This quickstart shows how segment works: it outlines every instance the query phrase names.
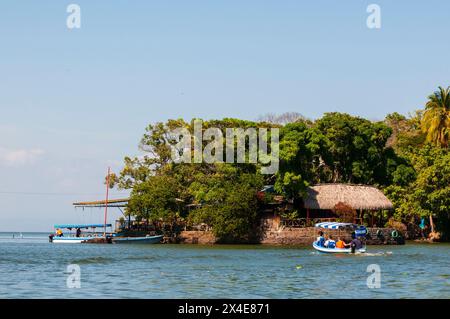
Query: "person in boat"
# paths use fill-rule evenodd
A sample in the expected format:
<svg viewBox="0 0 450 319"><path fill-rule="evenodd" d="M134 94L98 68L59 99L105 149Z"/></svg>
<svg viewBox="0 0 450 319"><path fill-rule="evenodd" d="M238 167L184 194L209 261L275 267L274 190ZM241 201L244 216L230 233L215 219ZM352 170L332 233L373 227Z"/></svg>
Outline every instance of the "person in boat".
<svg viewBox="0 0 450 319"><path fill-rule="evenodd" d="M341 237L338 237L338 241L336 243L336 248L344 249L351 246L349 245L351 244L346 244L344 240L343 241Z"/></svg>
<svg viewBox="0 0 450 319"><path fill-rule="evenodd" d="M77 228L76 231L76 237L80 237L81 233L81 229L79 228Z"/></svg>
<svg viewBox="0 0 450 319"><path fill-rule="evenodd" d="M334 248L336 247L336 243L333 239L332 235L329 235L327 240L325 242L324 246L327 248Z"/></svg>
<svg viewBox="0 0 450 319"><path fill-rule="evenodd" d="M319 231L318 233L319 237L318 235L316 242L318 246L323 247L324 247L325 239L324 235L322 231Z"/></svg>
<svg viewBox="0 0 450 319"><path fill-rule="evenodd" d="M362 249L363 247L362 241L357 237L355 233L352 233L352 238L353 238L350 244L350 246L352 250L352 252L359 249Z"/></svg>
<svg viewBox="0 0 450 319"><path fill-rule="evenodd" d="M58 228L57 230L56 228L56 236L59 237L63 237L64 235L62 230Z"/></svg>

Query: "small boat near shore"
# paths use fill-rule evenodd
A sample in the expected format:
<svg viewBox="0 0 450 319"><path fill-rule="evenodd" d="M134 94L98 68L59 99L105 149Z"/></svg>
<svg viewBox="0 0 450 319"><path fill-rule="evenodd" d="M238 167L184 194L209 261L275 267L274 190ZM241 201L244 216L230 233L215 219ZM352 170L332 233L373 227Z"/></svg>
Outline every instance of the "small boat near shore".
<svg viewBox="0 0 450 319"><path fill-rule="evenodd" d="M51 234L49 237L49 242L57 244L80 244L84 243L99 244L109 243L120 244L156 244L161 242L163 238L163 235L157 235L151 236L151 235L136 237L128 237L117 235L117 233L107 232L96 232L97 227L105 229L105 226L110 228L112 224L67 224L65 225L55 225L55 234ZM68 230L67 234L62 230Z"/></svg>
<svg viewBox="0 0 450 319"><path fill-rule="evenodd" d="M109 194L109 189L110 167L108 171L106 187L106 193L104 219L104 224L74 224L54 225L55 230L54 234L49 235L49 242L54 243L75 244L86 243L99 244L112 243L113 232L111 231L112 225L107 223L107 218ZM66 229L70 232L67 236L61 229ZM97 228L103 229L103 232L96 232ZM106 232L109 227L110 231ZM75 229L75 233L71 232Z"/></svg>
<svg viewBox="0 0 450 319"><path fill-rule="evenodd" d="M74 224L54 225L55 233L49 235L49 242L53 243L76 244L84 243L99 244L109 244L113 243L118 244L155 244L160 243L163 239L164 235L145 234L147 233L133 234L119 231L114 233L111 231L112 225L107 223L108 204L110 203L109 198L109 180L111 173L110 168L108 168L108 172L106 186L106 198L104 202L99 202L97 207L105 207L104 216L104 224ZM63 229L68 230L69 234L67 235L62 231ZM96 232L97 227L103 230L102 232ZM115 200L114 203L122 202L122 200ZM109 232L106 230L110 228Z"/></svg>
<svg viewBox="0 0 450 319"><path fill-rule="evenodd" d="M317 244L315 241L313 244L313 248L320 252L327 253L352 253L352 249L350 248L343 248L345 249L339 248L328 248L317 245ZM366 248L360 248L362 249L357 249L356 248L355 253L366 253Z"/></svg>
<svg viewBox="0 0 450 319"><path fill-rule="evenodd" d="M328 230L343 230L352 231L352 238L359 238L364 239L367 234L367 230L365 226L350 223L330 222L323 222L315 225L316 228ZM360 241L361 247L359 248L352 245L348 248L326 247L323 242L323 236L322 238L322 242L314 241L312 245L314 249L320 252L325 253L342 253L346 254L355 253L366 253L367 249L366 250L365 240Z"/></svg>
<svg viewBox="0 0 450 319"><path fill-rule="evenodd" d="M98 243L111 242L111 235L104 232L100 233L95 231L98 228L110 228L113 226L110 224L65 224L63 225L54 225L55 230L54 234L49 235L49 242L57 244L69 244L92 243ZM64 233L63 229L64 230L68 230L68 233Z"/></svg>

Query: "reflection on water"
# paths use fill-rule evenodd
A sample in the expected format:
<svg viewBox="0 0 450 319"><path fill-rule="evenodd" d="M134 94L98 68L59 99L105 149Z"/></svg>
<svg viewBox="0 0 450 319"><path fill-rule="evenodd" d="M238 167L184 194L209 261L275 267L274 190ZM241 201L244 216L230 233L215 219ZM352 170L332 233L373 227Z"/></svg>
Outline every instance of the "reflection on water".
<svg viewBox="0 0 450 319"><path fill-rule="evenodd" d="M24 239L12 238L12 234L0 233L0 297L7 298L303 298L450 298L450 244L433 245L408 243L404 246L369 246L368 254L344 255L330 255L318 253L307 247L226 246L166 245L57 245L48 243L47 234L37 234L23 233ZM78 264L81 268L81 289L70 289L66 287L67 276L66 269L69 264ZM378 264L381 269L381 289L367 289L367 267L371 264Z"/></svg>

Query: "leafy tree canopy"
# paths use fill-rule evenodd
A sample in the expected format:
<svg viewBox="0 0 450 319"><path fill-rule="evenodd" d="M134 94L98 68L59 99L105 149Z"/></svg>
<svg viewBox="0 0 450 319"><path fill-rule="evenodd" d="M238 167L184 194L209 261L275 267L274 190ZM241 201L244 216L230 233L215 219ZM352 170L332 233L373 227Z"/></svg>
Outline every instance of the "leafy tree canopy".
<svg viewBox="0 0 450 319"><path fill-rule="evenodd" d="M221 163L177 164L172 161L170 146L177 142L171 132L178 128L184 128L194 134L194 120L187 122L181 119L152 124L147 127L139 146L144 155L140 157L126 157L124 167L119 175L111 174L110 185L132 190L127 212L141 218L175 220L181 218L193 223L205 223L211 226L215 235L222 240L248 240L258 220L258 209L257 192L264 184L274 184L277 192L291 199L302 199L309 184L334 182L369 184L382 188L395 205L395 219L404 222L415 222L418 217L431 216L436 220L437 229L445 234L450 234L449 218L450 204L450 160L448 141L450 129L449 110L449 89L441 89L430 96L425 109L407 117L397 113L389 114L384 121L376 122L342 113L327 113L321 118L314 121L306 119L298 113L286 113L280 116L268 114L256 122L231 118L203 121L203 130L212 127L221 129L224 137L226 128L267 128L276 127L280 129L280 169L275 175L261 175L258 163L227 164ZM192 203L200 207L186 212L185 206Z"/></svg>

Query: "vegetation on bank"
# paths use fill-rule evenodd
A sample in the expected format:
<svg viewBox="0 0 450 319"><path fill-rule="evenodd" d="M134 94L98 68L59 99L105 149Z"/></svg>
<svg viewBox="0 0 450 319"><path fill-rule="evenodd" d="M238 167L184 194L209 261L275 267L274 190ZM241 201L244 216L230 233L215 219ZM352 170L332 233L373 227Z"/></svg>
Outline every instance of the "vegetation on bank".
<svg viewBox="0 0 450 319"><path fill-rule="evenodd" d="M258 220L258 207L257 192L264 184L274 184L277 192L296 202L303 197L307 186L318 183L353 183L374 185L384 190L395 206L394 220L389 223L397 222L418 224L425 217L434 232L439 232L443 240L448 240L450 235L450 156L449 149L450 127L450 88L440 88L429 97L425 108L408 117L396 113L390 114L382 121L373 121L341 113L325 113L322 118L312 121L294 113L288 113L278 116L268 115L255 122L236 119L211 120L203 122L203 128L216 127L223 131L227 128L259 128L276 127L280 129L280 169L275 175L260 175L259 164L177 164L172 161L170 145L176 143L170 133L173 129L183 127L193 133L193 123L181 119L148 125L139 147L148 155L141 158L125 158L125 165L120 174L111 176L111 186L132 190L127 213L141 219L174 222L182 219L190 223L209 225L217 237L223 240L248 240Z"/></svg>

